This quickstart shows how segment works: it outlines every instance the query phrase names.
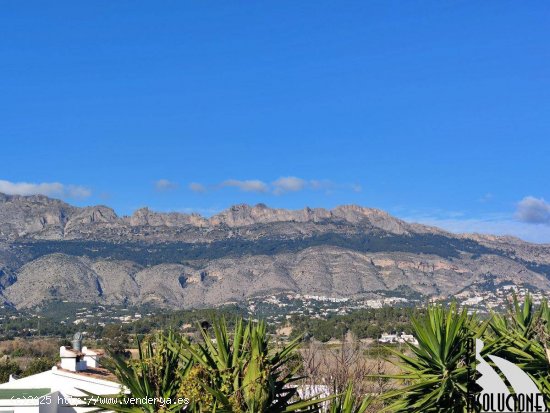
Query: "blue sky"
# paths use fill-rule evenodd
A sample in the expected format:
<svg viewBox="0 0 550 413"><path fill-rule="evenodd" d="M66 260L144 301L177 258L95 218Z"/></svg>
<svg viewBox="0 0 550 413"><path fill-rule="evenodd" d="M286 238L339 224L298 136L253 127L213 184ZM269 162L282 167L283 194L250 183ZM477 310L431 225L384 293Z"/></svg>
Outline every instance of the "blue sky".
<svg viewBox="0 0 550 413"><path fill-rule="evenodd" d="M79 205L104 203L125 215L146 204L154 210L213 213L236 203L261 203L284 208L327 207L352 203L384 209L402 218L439 225L455 231L507 233L538 242L550 242L550 142L550 6L548 2L475 1L389 1L139 2L131 1L63 2L3 1L0 16L0 136L1 142L0 191L11 193L46 193Z"/></svg>

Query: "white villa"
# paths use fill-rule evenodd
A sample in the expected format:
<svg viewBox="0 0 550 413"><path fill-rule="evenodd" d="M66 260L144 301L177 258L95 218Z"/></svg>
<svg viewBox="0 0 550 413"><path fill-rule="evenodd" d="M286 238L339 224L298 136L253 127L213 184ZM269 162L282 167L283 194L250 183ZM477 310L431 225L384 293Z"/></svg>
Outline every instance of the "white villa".
<svg viewBox="0 0 550 413"><path fill-rule="evenodd" d="M61 362L59 366L54 366L51 370L19 379L10 376L9 382L0 384L0 413L55 413L86 412L94 409L89 407L76 407L80 397L84 396L80 389L99 395L112 395L120 392L121 387L107 371L99 367L99 362L102 352L84 347L80 348L80 341L73 341L73 348L62 346L60 350Z"/></svg>
<svg viewBox="0 0 550 413"><path fill-rule="evenodd" d="M378 342L383 343L410 343L414 345L418 345L418 342L416 338L412 335L403 333L399 334L382 334L380 338L379 337Z"/></svg>

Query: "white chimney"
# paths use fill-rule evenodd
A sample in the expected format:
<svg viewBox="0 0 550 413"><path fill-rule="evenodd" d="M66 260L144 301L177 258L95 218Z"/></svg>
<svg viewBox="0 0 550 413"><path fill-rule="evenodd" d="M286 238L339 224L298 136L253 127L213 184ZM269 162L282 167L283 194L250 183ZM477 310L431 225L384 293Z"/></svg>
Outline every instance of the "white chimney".
<svg viewBox="0 0 550 413"><path fill-rule="evenodd" d="M66 370L73 371L83 371L87 369L86 361L83 358L84 354L78 351L73 350L72 348L68 348L64 346L60 346L60 350L61 368Z"/></svg>
<svg viewBox="0 0 550 413"><path fill-rule="evenodd" d="M100 357L104 354L100 351L98 350L88 349L85 345L82 349L82 353L84 354L84 361L86 362L87 368L95 368L99 367Z"/></svg>

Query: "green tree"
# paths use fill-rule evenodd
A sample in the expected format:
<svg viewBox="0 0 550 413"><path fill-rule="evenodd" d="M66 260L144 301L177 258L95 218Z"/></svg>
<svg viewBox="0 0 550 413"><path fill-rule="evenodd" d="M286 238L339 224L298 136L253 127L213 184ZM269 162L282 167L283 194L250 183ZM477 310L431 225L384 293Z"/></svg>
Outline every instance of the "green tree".
<svg viewBox="0 0 550 413"><path fill-rule="evenodd" d="M350 330L354 335L356 337L359 339L363 339L369 337L368 332L368 330L370 326L370 324L368 320L354 320L351 325Z"/></svg>
<svg viewBox="0 0 550 413"><path fill-rule="evenodd" d="M127 350L130 344L130 340L123 328L121 324L109 324L104 327L103 331L102 336L103 343L106 349L110 354L117 355L121 355L129 358L129 354Z"/></svg>
<svg viewBox="0 0 550 413"><path fill-rule="evenodd" d="M35 358L31 360L25 370L23 371L22 376L28 376L46 371L51 370L54 365L55 365L56 361L55 359L46 357L38 357L40 358Z"/></svg>
<svg viewBox="0 0 550 413"><path fill-rule="evenodd" d="M368 325L366 333L367 337L376 339L380 337L382 333L382 329L378 326L376 325Z"/></svg>
<svg viewBox="0 0 550 413"><path fill-rule="evenodd" d="M0 383L4 383L9 381L10 375L18 375L22 372L19 364L6 358L6 359L0 362Z"/></svg>

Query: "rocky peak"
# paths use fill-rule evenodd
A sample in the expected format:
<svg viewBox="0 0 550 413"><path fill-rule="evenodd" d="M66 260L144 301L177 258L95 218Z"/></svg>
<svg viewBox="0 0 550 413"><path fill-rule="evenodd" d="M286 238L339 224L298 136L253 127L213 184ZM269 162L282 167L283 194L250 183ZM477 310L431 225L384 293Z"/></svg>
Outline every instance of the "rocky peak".
<svg viewBox="0 0 550 413"><path fill-rule="evenodd" d="M101 205L97 206L86 207L81 209L69 219L65 227L66 232L74 231L82 226L87 226L97 224L117 223L120 220L114 210L105 206Z"/></svg>
<svg viewBox="0 0 550 413"><path fill-rule="evenodd" d="M25 196L17 195L9 195L0 193L0 227L2 227L2 235L8 238L22 236L32 233L37 233L45 231L44 230L60 234L67 221L78 209L67 204L59 200L53 199L40 195Z"/></svg>
<svg viewBox="0 0 550 413"><path fill-rule="evenodd" d="M224 224L230 227L246 226L260 223L285 222L317 222L328 219L335 218L344 220L352 224L365 223L369 223L373 226L395 233L404 233L408 231L408 224L391 216L387 213L378 209L366 208L355 205L346 205L337 207L332 210L328 210L321 208L306 208L299 210L276 209L270 208L263 204L252 206L245 204L242 204L233 206L226 210L212 217L209 221L211 225L217 225Z"/></svg>
<svg viewBox="0 0 550 413"><path fill-rule="evenodd" d="M211 225L219 225L224 224L231 227L250 225L257 223L260 217L270 215L270 209L263 204L260 204L253 207L246 204L239 204L232 206L228 209L211 217L209 221Z"/></svg>
<svg viewBox="0 0 550 413"><path fill-rule="evenodd" d="M71 221L79 220L83 223L95 223L110 222L115 221L119 218L113 209L102 205L95 206L87 207L83 208Z"/></svg>
<svg viewBox="0 0 550 413"><path fill-rule="evenodd" d="M209 218L196 214L189 214L173 212L166 213L156 212L146 208L137 209L131 216L119 218L113 209L103 205L81 208L72 206L62 201L39 195L25 196L0 194L0 239L15 239L21 237L30 237L44 239L63 239L68 233L72 237L79 236L78 230L86 227L86 236L91 238L109 236L125 239L133 234L142 239L141 229L137 231L131 227L188 227L186 240L196 242L202 235L213 233L212 237L219 236L220 225L232 228L283 222L294 223L296 233L310 233L313 224L324 222L345 223L350 226L357 226L362 231L374 228L392 234L435 234L449 236L453 235L437 228L402 221L381 210L353 205L338 206L331 210L320 208L306 208L294 210L271 208L263 204L252 205L242 204L236 205ZM462 238L468 238L484 244L503 248L507 245L521 245L523 241L511 238L469 234L463 234ZM169 232L155 231L156 240L167 240L174 236L183 237L184 232ZM280 230L284 236L291 226L286 226ZM210 231L195 231L199 228L208 228Z"/></svg>
<svg viewBox="0 0 550 413"><path fill-rule="evenodd" d="M175 212L164 213L151 211L148 207L136 210L130 217L126 217L126 221L132 226L143 226L147 225L154 226L162 226L175 227L189 225L201 227L207 225L207 220L198 214L187 214Z"/></svg>
<svg viewBox="0 0 550 413"><path fill-rule="evenodd" d="M402 234L410 232L410 228L407 223L392 216L386 212L375 208L367 208L356 205L343 205L332 210L333 215L337 217L342 218L353 224L357 224L362 222L366 222L375 227L394 234Z"/></svg>
<svg viewBox="0 0 550 413"><path fill-rule="evenodd" d="M134 212L130 217L125 217L127 221L128 222L129 222L131 226L138 226L149 225L149 219L152 213L146 206L135 211Z"/></svg>
<svg viewBox="0 0 550 413"><path fill-rule="evenodd" d="M315 220L316 215L330 216L327 212L323 213L318 212L324 210L313 210L308 208L301 210L291 210L270 208L263 204L259 204L252 206L245 204L240 204L231 207L209 219L210 224L214 226L222 224L232 227L246 226L260 223L263 224L277 222L305 222Z"/></svg>
<svg viewBox="0 0 550 413"><path fill-rule="evenodd" d="M73 209L76 208L60 200L52 198L42 195L11 195L0 193L0 204L9 204L20 207L26 206L43 207L53 207ZM3 205L4 208L8 205Z"/></svg>

